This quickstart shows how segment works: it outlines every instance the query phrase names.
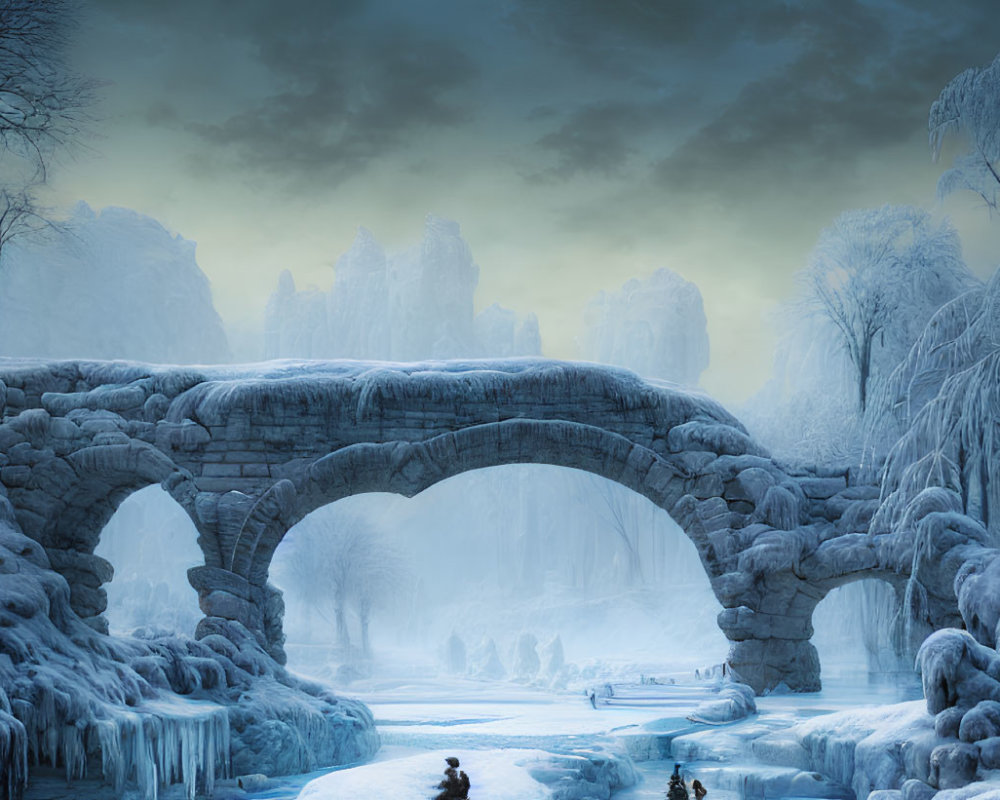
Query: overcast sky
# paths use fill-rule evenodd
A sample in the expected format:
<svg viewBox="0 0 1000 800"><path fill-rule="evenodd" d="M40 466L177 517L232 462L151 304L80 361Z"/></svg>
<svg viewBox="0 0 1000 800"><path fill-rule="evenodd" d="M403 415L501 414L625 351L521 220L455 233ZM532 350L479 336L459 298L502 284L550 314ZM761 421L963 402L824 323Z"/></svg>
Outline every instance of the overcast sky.
<svg viewBox="0 0 1000 800"><path fill-rule="evenodd" d="M332 0L328 2L241 0L90 0L78 38L80 67L105 84L92 151L61 167L53 179L59 200L136 208L198 244L198 262L212 281L217 307L227 323L247 326L258 322L281 269L291 269L299 286L331 286L333 264L363 224L390 250L416 243L428 211L457 220L482 270L476 305L500 304L539 316L545 355L573 358L584 303L595 294L665 265L698 285L704 297L713 354L704 387L725 401L737 401L765 380L774 344L768 315L794 292L794 280L819 232L842 210L891 202L935 206L935 183L943 165L930 163L926 129L927 109L945 83L964 68L989 63L1000 49L1000 11L995 0L878 2L735 2L616 0ZM961 227L970 266L982 276L993 271L1000 235L973 197L951 199L943 209Z"/></svg>

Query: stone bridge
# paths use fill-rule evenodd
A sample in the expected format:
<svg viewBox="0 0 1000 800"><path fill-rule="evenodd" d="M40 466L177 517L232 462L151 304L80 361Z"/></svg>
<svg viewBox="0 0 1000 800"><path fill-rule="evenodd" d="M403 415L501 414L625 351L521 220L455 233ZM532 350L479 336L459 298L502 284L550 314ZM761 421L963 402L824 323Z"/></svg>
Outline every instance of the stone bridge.
<svg viewBox="0 0 1000 800"><path fill-rule="evenodd" d="M722 608L718 623L732 643L728 662L758 693L783 682L796 691L819 689L819 662L810 640L812 611L829 590L853 580L877 576L900 588L908 575L910 552L898 552L891 539L865 533L879 493L873 486L852 485L846 472L786 468L775 462L719 404L704 396L645 381L626 371L584 364L537 360L387 364L352 362L278 362L238 367L184 368L122 363L0 360L0 491L7 492L21 530L44 546L52 568L68 579L74 611L95 628L106 631L104 583L112 578L111 565L93 554L102 529L125 496L150 484L161 484L187 512L198 529L205 563L188 571L205 616L195 634L250 635L279 662L284 663L281 594L267 583L270 560L286 532L312 510L352 494L390 491L410 496L463 471L514 463L551 464L593 472L634 490L668 512L693 541Z"/></svg>

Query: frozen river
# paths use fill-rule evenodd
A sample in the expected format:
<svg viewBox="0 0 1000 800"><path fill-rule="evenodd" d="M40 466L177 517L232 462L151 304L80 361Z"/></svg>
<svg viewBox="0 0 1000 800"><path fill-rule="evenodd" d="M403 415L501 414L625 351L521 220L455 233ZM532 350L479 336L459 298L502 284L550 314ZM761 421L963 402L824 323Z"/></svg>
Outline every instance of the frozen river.
<svg viewBox="0 0 1000 800"><path fill-rule="evenodd" d="M801 798L852 798L849 790L806 771L761 763L751 755L751 741L821 714L918 699L921 691L915 675L872 679L862 673L828 680L824 691L814 694L777 694L757 699L758 713L738 722L713 726L691 722L688 718L703 701L713 699L718 681L695 681L690 673L678 673L655 685L614 683L612 697L596 697L596 709L582 690L557 693L506 682L488 682L436 676L358 681L345 693L360 698L373 710L383 745L373 761L360 765L268 780L265 785L245 793L233 780L217 782L214 800L366 800L374 796L399 800L430 800L443 773L446 756L456 755L472 781L471 800L545 800L549 798L607 797L606 784L627 783L613 793L615 800L663 799L674 760L682 762L687 777L700 779L708 789L710 800ZM75 783L71 789L59 778L38 777L32 781L26 800L113 797L109 789L91 781ZM166 800L184 797L183 786L174 786L159 795Z"/></svg>
<svg viewBox="0 0 1000 800"><path fill-rule="evenodd" d="M502 682L491 683L439 678L359 684L354 694L367 703L375 716L384 745L373 762L356 767L273 781L267 790L248 795L259 800L339 798L391 797L396 800L433 798L448 755L457 755L472 781L471 798L482 800L543 800L558 786L570 798L567 761L555 760L564 772L554 774L548 754L579 755L591 760L630 757L637 782L614 793L616 800L663 798L674 760L681 761L688 776L701 779L713 800L734 800L738 798L851 797L849 790L793 768L763 765L750 754L750 741L817 715L853 708L877 706L920 698L916 676L896 676L874 680L861 675L830 680L822 692L809 695L775 695L757 699L758 715L719 727L693 723L686 718L702 701L713 698L715 682L676 679L676 684L648 686L615 684L615 697L599 699L595 710L584 693L553 693Z"/></svg>

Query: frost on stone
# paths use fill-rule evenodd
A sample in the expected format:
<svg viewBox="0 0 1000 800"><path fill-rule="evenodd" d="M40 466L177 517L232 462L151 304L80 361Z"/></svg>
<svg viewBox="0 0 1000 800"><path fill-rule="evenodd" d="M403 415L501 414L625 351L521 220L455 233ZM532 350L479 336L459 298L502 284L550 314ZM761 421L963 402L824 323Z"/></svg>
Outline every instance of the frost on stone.
<svg viewBox="0 0 1000 800"><path fill-rule="evenodd" d="M726 681L718 687L717 698L700 703L689 718L697 722L703 722L711 724L720 724L743 719L757 712L755 697L752 689L745 684L730 681Z"/></svg>
<svg viewBox="0 0 1000 800"><path fill-rule="evenodd" d="M100 775L119 795L129 786L154 800L161 786L183 782L188 797L211 792L215 778L228 776L232 768L293 772L367 758L377 749L378 739L370 713L360 703L335 697L325 689L293 679L247 638L240 646L218 638L198 641L176 636L116 639L100 635L82 622L70 608L70 587L62 576L52 571L43 550L14 527L9 500L0 496L0 771L7 797L20 798L32 764L44 764L63 770L68 780ZM260 758L278 744L278 756Z"/></svg>

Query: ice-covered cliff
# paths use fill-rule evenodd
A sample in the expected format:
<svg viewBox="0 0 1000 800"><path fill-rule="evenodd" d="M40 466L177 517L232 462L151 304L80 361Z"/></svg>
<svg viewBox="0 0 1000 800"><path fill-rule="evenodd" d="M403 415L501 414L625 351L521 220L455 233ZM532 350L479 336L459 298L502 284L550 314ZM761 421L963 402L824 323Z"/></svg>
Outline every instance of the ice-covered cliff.
<svg viewBox="0 0 1000 800"><path fill-rule="evenodd" d="M397 254L386 254L370 232L361 227L351 248L336 261L334 286L328 293L313 289L297 290L290 272L283 272L267 306L265 326L265 354L267 358L345 358L405 361L486 356L539 355L540 345L537 320L532 314L520 320L514 312L494 305L474 316L473 300L480 272L456 223L430 215L426 221L421 244Z"/></svg>
<svg viewBox="0 0 1000 800"><path fill-rule="evenodd" d="M697 385L701 373L709 364L709 343L701 295L697 286L667 269L660 269L645 279L630 279L618 292L602 292L590 301L584 312L584 329L579 343L582 357L589 360L626 367L645 377L663 379L690 386Z"/></svg>
<svg viewBox="0 0 1000 800"><path fill-rule="evenodd" d="M195 260L195 243L173 235L152 218L123 208L107 208L97 213L81 202L67 222L42 237L6 244L0 266L0 356L119 358L165 363L215 363L229 361L229 350L222 323L213 306L209 283Z"/></svg>

